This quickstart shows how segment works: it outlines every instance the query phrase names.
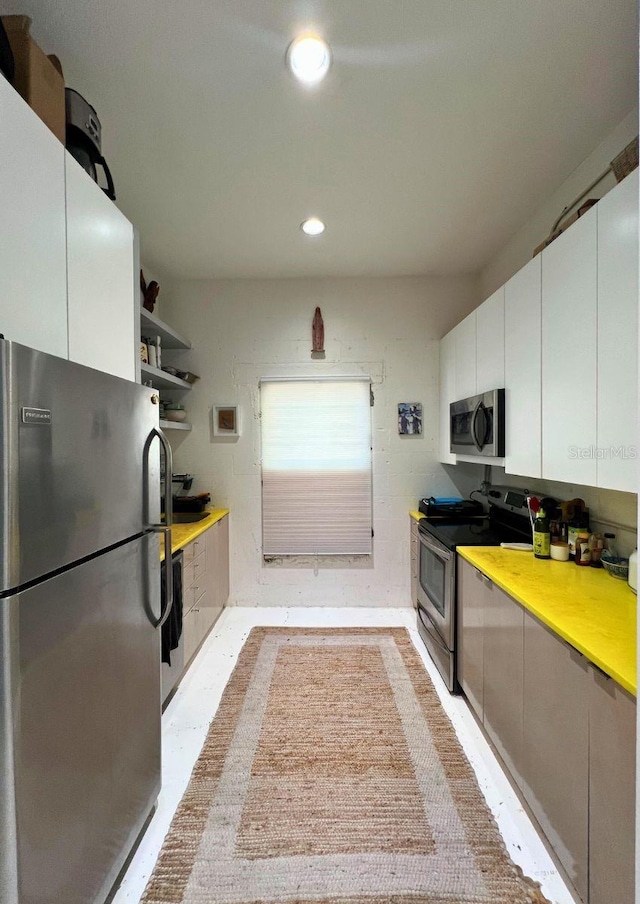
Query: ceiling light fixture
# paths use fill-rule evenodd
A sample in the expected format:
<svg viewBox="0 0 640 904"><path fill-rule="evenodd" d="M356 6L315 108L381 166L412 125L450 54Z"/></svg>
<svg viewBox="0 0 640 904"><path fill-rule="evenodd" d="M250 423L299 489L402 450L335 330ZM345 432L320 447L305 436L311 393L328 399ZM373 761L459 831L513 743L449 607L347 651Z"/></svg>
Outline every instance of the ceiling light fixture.
<svg viewBox="0 0 640 904"><path fill-rule="evenodd" d="M300 228L307 236L320 236L325 230L325 224L319 219L315 217L311 217L301 223Z"/></svg>
<svg viewBox="0 0 640 904"><path fill-rule="evenodd" d="M314 85L320 82L326 75L331 64L331 52L327 43L322 39L313 35L306 35L296 38L289 46L286 53L286 62L294 76L305 85Z"/></svg>

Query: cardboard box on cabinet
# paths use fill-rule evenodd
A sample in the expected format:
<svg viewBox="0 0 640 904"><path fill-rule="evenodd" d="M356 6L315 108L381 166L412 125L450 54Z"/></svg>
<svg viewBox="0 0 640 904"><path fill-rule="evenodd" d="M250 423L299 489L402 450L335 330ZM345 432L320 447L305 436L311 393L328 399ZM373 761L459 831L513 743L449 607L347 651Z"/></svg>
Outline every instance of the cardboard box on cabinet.
<svg viewBox="0 0 640 904"><path fill-rule="evenodd" d="M63 144L65 143L65 93L64 80L60 64L56 57L46 55L30 35L31 17L22 15L1 16L15 60L15 88L35 112Z"/></svg>

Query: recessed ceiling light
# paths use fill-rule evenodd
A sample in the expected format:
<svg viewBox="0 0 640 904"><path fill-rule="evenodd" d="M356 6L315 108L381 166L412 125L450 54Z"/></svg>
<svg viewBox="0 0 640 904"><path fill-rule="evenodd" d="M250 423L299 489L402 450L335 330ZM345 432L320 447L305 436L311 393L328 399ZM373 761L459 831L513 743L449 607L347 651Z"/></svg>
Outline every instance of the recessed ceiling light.
<svg viewBox="0 0 640 904"><path fill-rule="evenodd" d="M313 35L304 35L294 40L287 49L286 60L291 71L298 80L308 85L314 85L321 81L328 72L331 62L331 52L327 43L322 39Z"/></svg>
<svg viewBox="0 0 640 904"><path fill-rule="evenodd" d="M300 226L301 230L307 235L312 236L317 236L322 234L325 230L325 224L318 218L313 217L304 221Z"/></svg>

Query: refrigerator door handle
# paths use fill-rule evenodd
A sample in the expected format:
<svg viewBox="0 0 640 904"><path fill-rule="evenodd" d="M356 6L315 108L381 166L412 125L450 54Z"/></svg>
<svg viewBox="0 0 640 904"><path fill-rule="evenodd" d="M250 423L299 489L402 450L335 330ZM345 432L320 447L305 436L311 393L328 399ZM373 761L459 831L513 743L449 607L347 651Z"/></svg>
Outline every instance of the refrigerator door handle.
<svg viewBox="0 0 640 904"><path fill-rule="evenodd" d="M160 428L154 427L149 434L145 443L144 450L143 475L145 491L145 519L148 515L148 461L151 444L156 436L159 440L165 453L165 473L164 500L165 522L160 524L149 524L150 529L154 532L164 534L165 588L165 608L156 624L156 628L161 628L168 618L174 603L173 582L173 571L171 533L172 523L172 452L169 442Z"/></svg>

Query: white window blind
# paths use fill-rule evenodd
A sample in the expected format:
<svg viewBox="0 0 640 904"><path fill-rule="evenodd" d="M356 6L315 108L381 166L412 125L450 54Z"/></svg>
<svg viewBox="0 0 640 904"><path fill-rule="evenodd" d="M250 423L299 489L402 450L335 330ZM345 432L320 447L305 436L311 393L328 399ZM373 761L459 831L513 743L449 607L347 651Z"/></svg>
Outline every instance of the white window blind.
<svg viewBox="0 0 640 904"><path fill-rule="evenodd" d="M263 555L322 554L370 554L372 542L372 496L370 379L345 379L261 381L262 445Z"/></svg>

